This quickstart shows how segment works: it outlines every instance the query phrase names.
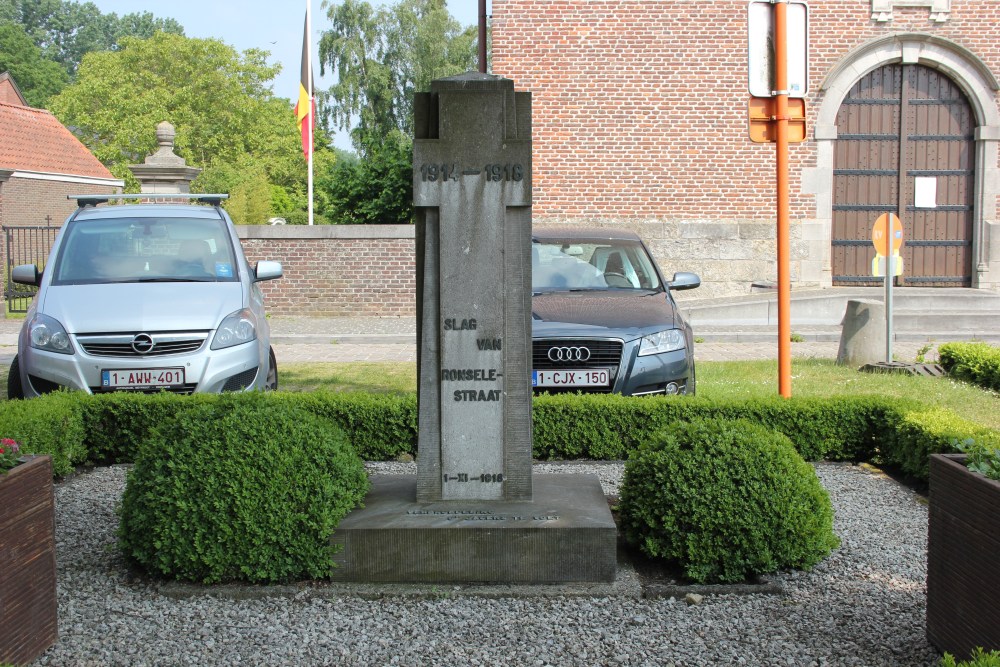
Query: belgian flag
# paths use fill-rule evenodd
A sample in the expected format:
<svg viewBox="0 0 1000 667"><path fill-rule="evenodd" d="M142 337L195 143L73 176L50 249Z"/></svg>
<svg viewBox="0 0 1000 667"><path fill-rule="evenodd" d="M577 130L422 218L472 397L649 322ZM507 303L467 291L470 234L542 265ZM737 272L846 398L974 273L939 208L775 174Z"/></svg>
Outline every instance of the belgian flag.
<svg viewBox="0 0 1000 667"><path fill-rule="evenodd" d="M300 132L304 155L308 159L312 152L312 132L315 122L315 102L313 98L311 63L309 44L309 17L307 12L304 29L303 47L301 62L301 74L298 100L294 109L298 128Z"/></svg>

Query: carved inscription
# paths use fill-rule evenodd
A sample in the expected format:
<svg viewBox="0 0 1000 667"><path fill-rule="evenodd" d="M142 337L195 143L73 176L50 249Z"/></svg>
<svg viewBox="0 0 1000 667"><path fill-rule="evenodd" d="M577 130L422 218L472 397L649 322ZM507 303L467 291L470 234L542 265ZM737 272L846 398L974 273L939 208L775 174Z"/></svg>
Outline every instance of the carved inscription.
<svg viewBox="0 0 1000 667"><path fill-rule="evenodd" d="M498 351L502 350L502 339L498 338L493 339L477 339L477 346L480 351Z"/></svg>
<svg viewBox="0 0 1000 667"><path fill-rule="evenodd" d="M485 180L489 182L522 182L525 177L525 169L521 163L488 163L483 168L473 167L462 168L456 163L446 163L422 163L419 168L420 177L422 182L441 182L458 181L460 176L485 176Z"/></svg>
<svg viewBox="0 0 1000 667"><path fill-rule="evenodd" d="M448 331L477 330L477 320L473 318L467 319L454 319L450 318L443 321L443 330Z"/></svg>
<svg viewBox="0 0 1000 667"><path fill-rule="evenodd" d="M411 516L425 516L442 517L449 521L557 521L561 519L561 515L548 514L534 515L512 515L496 514L489 510L463 510L459 509L437 510L429 510L415 509L405 512Z"/></svg>

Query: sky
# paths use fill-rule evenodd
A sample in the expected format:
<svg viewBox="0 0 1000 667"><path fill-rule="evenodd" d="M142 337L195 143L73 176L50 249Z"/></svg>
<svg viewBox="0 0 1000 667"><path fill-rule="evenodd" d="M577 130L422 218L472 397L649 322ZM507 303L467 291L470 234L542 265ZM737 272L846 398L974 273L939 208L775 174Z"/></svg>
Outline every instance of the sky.
<svg viewBox="0 0 1000 667"><path fill-rule="evenodd" d="M124 14L147 11L159 18L172 18L182 25L186 36L200 38L217 38L241 51L251 48L260 48L270 52L268 62L281 64L283 70L273 81L274 95L297 100L302 48L303 27L307 3L311 6L314 89L327 89L334 81L329 72L321 77L319 72L318 51L319 36L330 26L321 0L203 0L89 0L104 13ZM446 0L449 11L462 25L478 25L478 0ZM335 138L335 144L342 148L351 148L346 134L340 133ZM373 5L392 4L392 0L369 0ZM487 0L487 14L491 11L492 2Z"/></svg>

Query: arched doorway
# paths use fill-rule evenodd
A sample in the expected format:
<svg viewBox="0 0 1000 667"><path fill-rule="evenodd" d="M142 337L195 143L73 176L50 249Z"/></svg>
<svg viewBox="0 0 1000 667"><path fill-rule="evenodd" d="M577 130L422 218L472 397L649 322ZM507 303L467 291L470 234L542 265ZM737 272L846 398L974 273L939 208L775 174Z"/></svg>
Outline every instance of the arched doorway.
<svg viewBox="0 0 1000 667"><path fill-rule="evenodd" d="M836 139L834 143L831 265L833 285L857 286L882 284L882 280L872 278L872 261L876 254L870 240L872 225L878 216L889 211L898 215L904 224L904 244L901 253L905 270L897 285L967 287L972 285L974 202L976 176L975 135L976 119L968 99L955 82L938 70L915 63L894 63L875 68L855 83L843 100L836 116Z"/></svg>

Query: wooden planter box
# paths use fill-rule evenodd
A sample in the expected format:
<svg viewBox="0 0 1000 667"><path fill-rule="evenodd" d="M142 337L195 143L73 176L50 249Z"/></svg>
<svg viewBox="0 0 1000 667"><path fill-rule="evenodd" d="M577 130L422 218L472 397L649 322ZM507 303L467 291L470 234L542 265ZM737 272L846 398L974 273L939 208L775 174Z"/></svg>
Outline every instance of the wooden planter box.
<svg viewBox="0 0 1000 667"><path fill-rule="evenodd" d="M930 462L930 488L927 596L927 638L940 650L949 652L961 659L967 659L977 645L987 650L1000 650L1000 483L968 470L964 464L966 456L934 454Z"/></svg>
<svg viewBox="0 0 1000 667"><path fill-rule="evenodd" d="M51 457L38 456L0 475L0 664L9 663L19 665L30 663L57 641L57 618L54 508Z"/></svg>

